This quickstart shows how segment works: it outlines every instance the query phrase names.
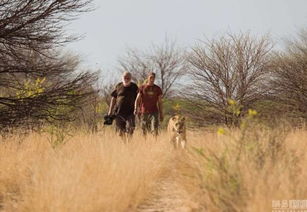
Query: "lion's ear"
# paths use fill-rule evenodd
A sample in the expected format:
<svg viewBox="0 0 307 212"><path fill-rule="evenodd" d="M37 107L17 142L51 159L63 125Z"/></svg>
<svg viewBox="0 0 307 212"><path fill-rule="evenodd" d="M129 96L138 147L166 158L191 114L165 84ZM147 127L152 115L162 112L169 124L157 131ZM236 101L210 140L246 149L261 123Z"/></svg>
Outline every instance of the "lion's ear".
<svg viewBox="0 0 307 212"><path fill-rule="evenodd" d="M176 116L172 116L174 117L170 118L174 121L176 120Z"/></svg>
<svg viewBox="0 0 307 212"><path fill-rule="evenodd" d="M185 121L185 117L182 117L181 120L184 121Z"/></svg>

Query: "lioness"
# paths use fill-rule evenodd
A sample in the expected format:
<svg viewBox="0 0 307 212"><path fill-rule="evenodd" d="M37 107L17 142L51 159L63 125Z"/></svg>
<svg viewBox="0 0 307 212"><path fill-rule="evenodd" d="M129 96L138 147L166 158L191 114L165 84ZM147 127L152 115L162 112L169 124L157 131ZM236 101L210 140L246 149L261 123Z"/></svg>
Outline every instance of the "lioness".
<svg viewBox="0 0 307 212"><path fill-rule="evenodd" d="M173 143L175 148L178 148L179 146L179 145L184 149L186 145L186 130L185 121L185 117L184 117L180 115L176 115L172 117L171 117L168 124L168 134L169 132L171 142Z"/></svg>

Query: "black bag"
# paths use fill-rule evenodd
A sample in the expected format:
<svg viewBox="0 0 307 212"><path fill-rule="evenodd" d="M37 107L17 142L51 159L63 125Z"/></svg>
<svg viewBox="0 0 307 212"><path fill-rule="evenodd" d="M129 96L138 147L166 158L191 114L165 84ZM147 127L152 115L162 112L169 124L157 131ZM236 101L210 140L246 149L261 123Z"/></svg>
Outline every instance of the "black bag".
<svg viewBox="0 0 307 212"><path fill-rule="evenodd" d="M105 115L104 118L104 125L112 125L113 121L116 117L116 115Z"/></svg>

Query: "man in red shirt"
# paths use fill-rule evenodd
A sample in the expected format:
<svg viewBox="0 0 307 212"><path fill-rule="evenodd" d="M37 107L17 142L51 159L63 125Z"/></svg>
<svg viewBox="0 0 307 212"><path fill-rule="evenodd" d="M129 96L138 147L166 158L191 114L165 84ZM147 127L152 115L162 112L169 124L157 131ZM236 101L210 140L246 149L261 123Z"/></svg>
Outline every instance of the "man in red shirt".
<svg viewBox="0 0 307 212"><path fill-rule="evenodd" d="M146 84L142 85L139 89L139 92L136 98L135 105L135 109L134 114L138 114L139 108L142 117L141 122L142 129L145 136L149 132L153 132L156 137L158 134L159 121L163 121L162 97L162 91L160 87L155 84L154 85L155 77L155 73L150 73L148 76ZM153 128L152 130L152 126L153 124Z"/></svg>

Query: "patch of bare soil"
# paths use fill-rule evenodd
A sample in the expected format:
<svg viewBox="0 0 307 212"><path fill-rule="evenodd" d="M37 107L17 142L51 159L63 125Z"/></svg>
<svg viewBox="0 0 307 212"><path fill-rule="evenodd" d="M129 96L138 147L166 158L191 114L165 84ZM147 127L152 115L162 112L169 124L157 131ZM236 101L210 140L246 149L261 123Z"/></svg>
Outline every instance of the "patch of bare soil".
<svg viewBox="0 0 307 212"><path fill-rule="evenodd" d="M181 212L190 212L203 211L193 197L185 188L182 182L182 173L178 167L178 163L174 162L174 164L170 171L158 181L149 195L137 208L137 212L174 212L172 211Z"/></svg>

